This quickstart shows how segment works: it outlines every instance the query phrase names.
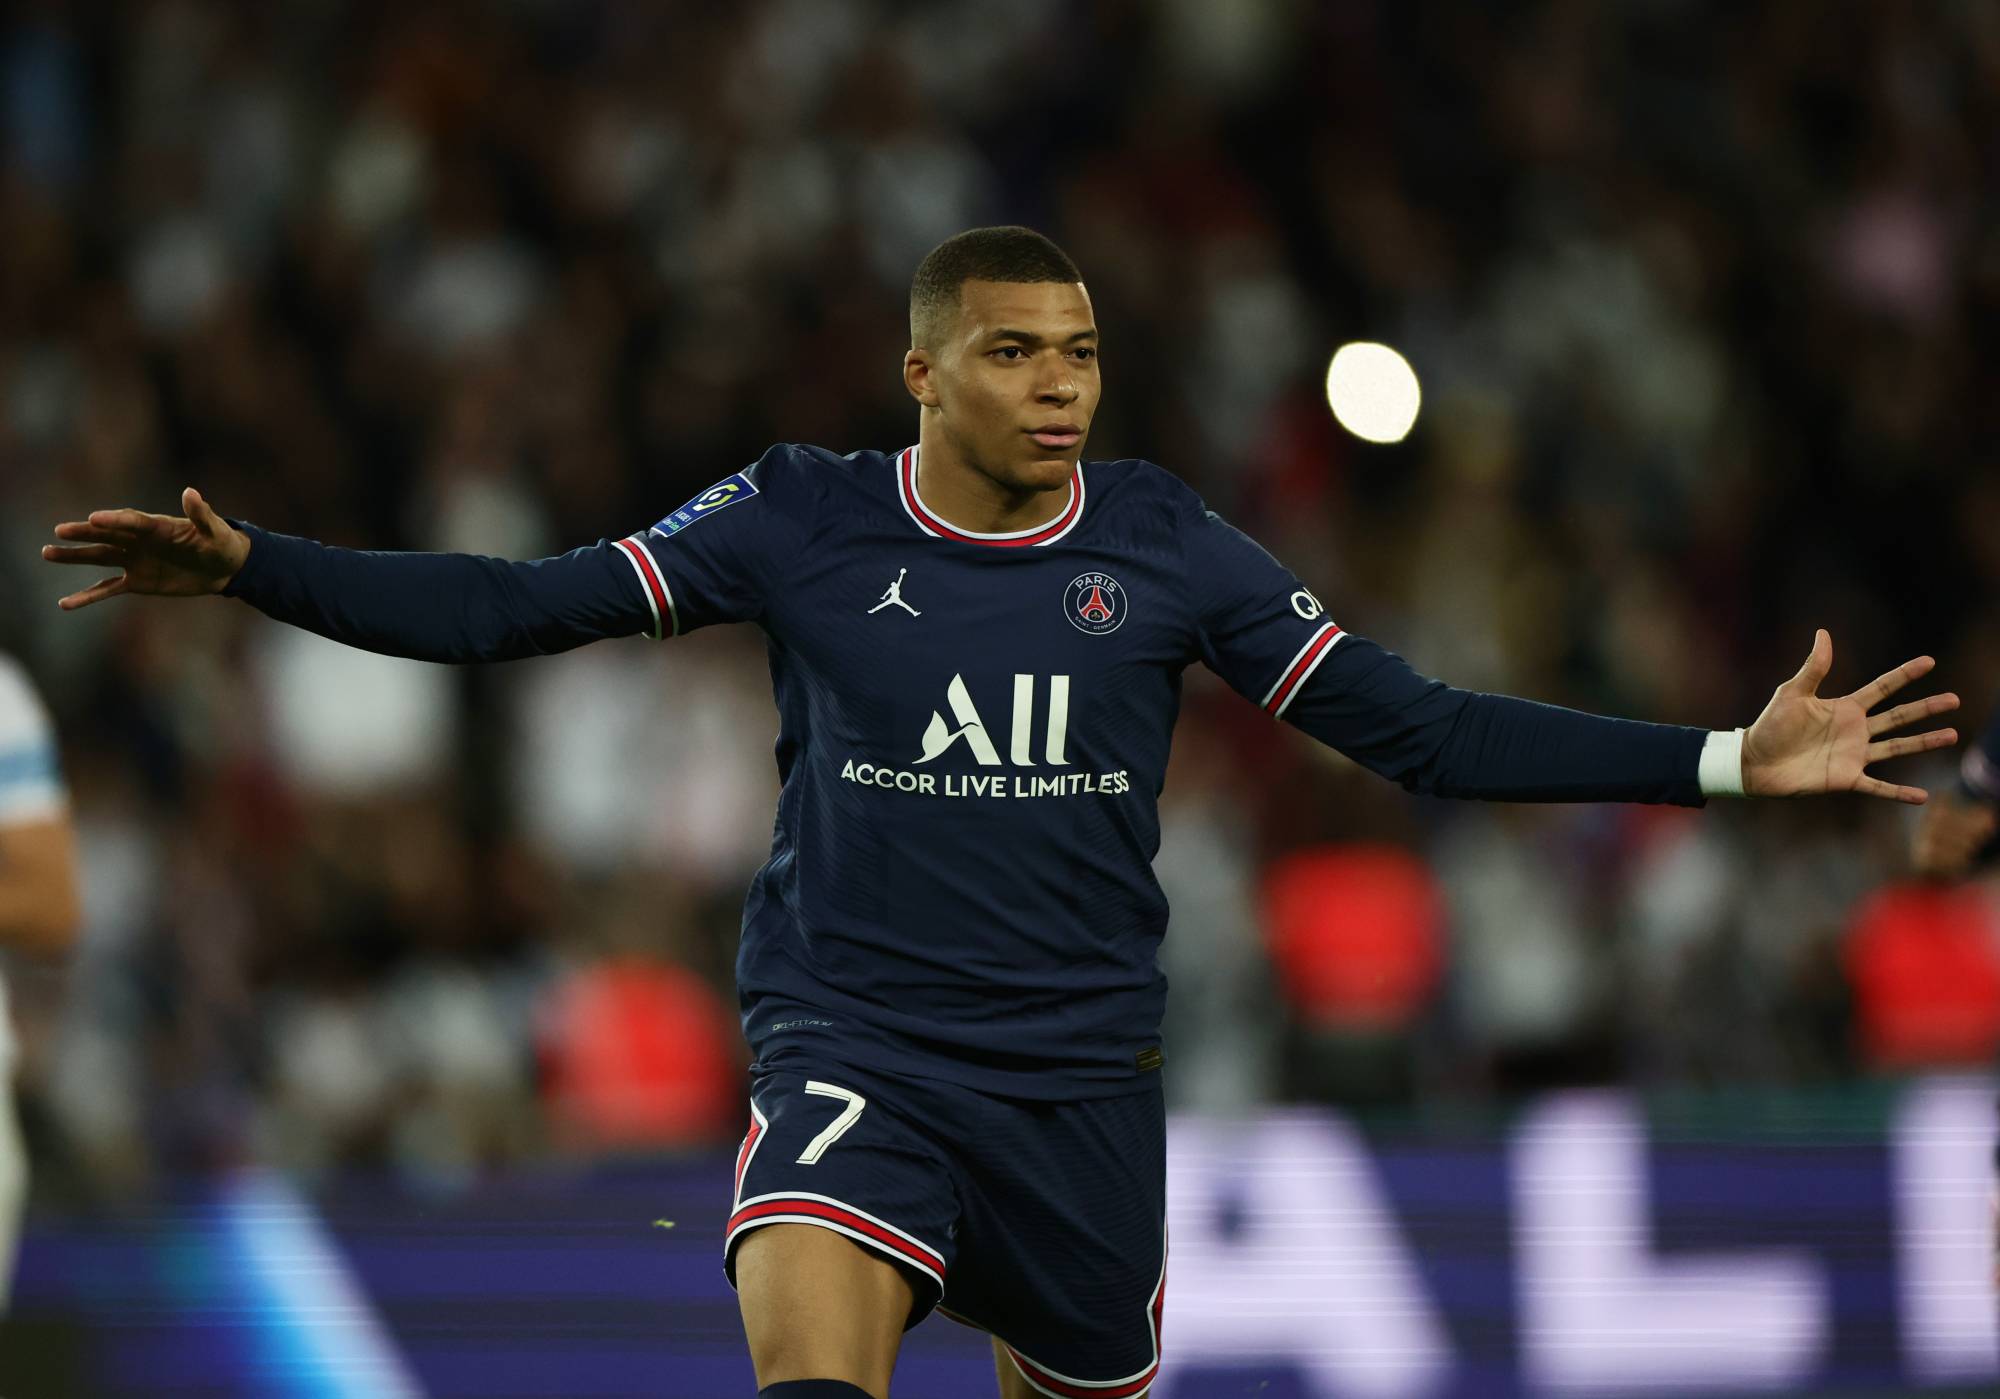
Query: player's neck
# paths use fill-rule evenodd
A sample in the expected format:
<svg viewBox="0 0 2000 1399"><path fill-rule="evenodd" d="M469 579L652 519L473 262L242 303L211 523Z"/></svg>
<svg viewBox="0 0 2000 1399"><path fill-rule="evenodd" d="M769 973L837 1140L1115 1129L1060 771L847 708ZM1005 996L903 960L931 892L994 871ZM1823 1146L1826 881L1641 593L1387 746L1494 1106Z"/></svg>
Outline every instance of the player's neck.
<svg viewBox="0 0 2000 1399"><path fill-rule="evenodd" d="M979 534L1004 534L1029 531L1058 519L1068 507L1074 486L1067 482L1054 490L1012 490L975 467L939 436L926 433L920 439L916 465L916 488L922 506L945 523L965 532Z"/></svg>

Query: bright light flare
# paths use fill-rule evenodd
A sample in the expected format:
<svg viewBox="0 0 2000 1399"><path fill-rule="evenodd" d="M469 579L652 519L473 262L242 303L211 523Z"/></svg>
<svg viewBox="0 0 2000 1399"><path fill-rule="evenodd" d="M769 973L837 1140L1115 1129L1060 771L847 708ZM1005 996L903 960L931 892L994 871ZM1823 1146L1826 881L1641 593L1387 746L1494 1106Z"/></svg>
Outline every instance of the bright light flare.
<svg viewBox="0 0 2000 1399"><path fill-rule="evenodd" d="M1374 443L1395 443L1407 436L1418 415L1422 396L1417 376L1408 361L1390 346L1371 342L1352 342L1339 348L1330 362L1326 380L1327 401L1337 421L1355 436Z"/></svg>

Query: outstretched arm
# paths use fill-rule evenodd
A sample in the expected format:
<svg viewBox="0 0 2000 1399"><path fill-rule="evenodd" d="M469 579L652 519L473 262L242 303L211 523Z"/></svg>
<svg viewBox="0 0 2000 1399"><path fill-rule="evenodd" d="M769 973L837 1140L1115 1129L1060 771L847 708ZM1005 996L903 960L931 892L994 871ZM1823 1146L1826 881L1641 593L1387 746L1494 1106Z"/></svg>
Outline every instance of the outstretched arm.
<svg viewBox="0 0 2000 1399"><path fill-rule="evenodd" d="M535 562L512 562L470 555L367 552L335 548L226 521L192 487L183 493L184 518L125 509L94 512L88 520L56 526L62 544L43 548L49 562L121 569L120 573L60 599L67 611L120 595L197 596L218 593L241 598L275 618L348 644L390 655L442 662L494 661L559 652L596 639L660 630L659 574L649 582L645 570L652 560L637 541L603 544Z"/></svg>
<svg viewBox="0 0 2000 1399"><path fill-rule="evenodd" d="M1401 657L1372 641L1335 630L1320 661L1282 704L1266 708L1320 741L1413 792L1447 797L1530 802L1624 801L1697 805L1703 800L1704 751L1710 737L1706 730L1600 716L1524 699L1459 689L1420 674Z"/></svg>
<svg viewBox="0 0 2000 1399"><path fill-rule="evenodd" d="M1802 671L1781 686L1749 730L1723 733L1598 716L1506 696L1462 691L1416 674L1401 658L1361 638L1342 636L1282 717L1408 789L1434 795L1520 801L1611 800L1697 804L1708 795L1786 796L1851 791L1914 803L1927 799L1921 789L1882 782L1864 771L1870 763L1950 745L1957 737L1949 728L1896 739L1883 734L1957 707L1956 695L1935 695L1876 715L1870 711L1934 665L1929 657L1918 658L1839 699L1824 699L1816 693L1832 662L1831 639L1821 630Z"/></svg>
<svg viewBox="0 0 2000 1399"><path fill-rule="evenodd" d="M1420 675L1399 656L1334 624L1310 590L1251 539L1194 502L1184 515L1183 537L1201 657L1240 693L1373 770L1415 791L1439 795L1520 801L1627 801L1699 804L1708 795L1776 796L1849 791L1921 804L1928 794L1868 776L1868 764L1955 743L1950 728L1890 739L1892 731L1958 707L1956 695L1937 695L1876 714L1876 707L1934 666L1929 656L1908 662L1849 695L1828 700L1817 693L1833 662L1830 636L1820 630L1804 667L1784 684L1749 730L1721 732L1608 718L1506 696L1463 691Z"/></svg>

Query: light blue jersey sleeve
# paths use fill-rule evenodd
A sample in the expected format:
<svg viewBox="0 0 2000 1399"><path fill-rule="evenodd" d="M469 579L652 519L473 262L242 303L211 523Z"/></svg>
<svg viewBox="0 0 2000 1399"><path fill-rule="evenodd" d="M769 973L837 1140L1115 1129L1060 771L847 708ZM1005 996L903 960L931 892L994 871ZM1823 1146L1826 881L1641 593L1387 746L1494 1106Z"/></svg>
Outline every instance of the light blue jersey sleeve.
<svg viewBox="0 0 2000 1399"><path fill-rule="evenodd" d="M67 795L60 778L53 725L24 669L15 660L0 654L0 826L30 824L59 817L67 807Z"/></svg>

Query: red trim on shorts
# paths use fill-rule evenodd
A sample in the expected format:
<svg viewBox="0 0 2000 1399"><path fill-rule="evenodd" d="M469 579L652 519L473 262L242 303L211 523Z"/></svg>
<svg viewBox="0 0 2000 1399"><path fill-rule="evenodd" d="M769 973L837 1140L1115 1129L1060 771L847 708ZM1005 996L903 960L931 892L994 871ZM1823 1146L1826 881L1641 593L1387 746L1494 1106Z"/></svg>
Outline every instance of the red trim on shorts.
<svg viewBox="0 0 2000 1399"><path fill-rule="evenodd" d="M791 1221L825 1220L858 1234L935 1279L942 1288L945 1270L942 1257L927 1247L913 1242L869 1219L842 1207L820 1201L793 1197L767 1199L738 1210L729 1220L726 1233L730 1239L747 1226L777 1215Z"/></svg>
<svg viewBox="0 0 2000 1399"><path fill-rule="evenodd" d="M765 1129L765 1122L752 1103L751 1123L739 1149L735 1170L735 1200L741 1200L743 1179L756 1145Z"/></svg>
<svg viewBox="0 0 2000 1399"><path fill-rule="evenodd" d="M1025 1378L1036 1388L1064 1399L1130 1399L1145 1392L1155 1380L1160 1363L1157 1357L1148 1369L1127 1381L1098 1385L1071 1381L1055 1375L1027 1358L1003 1341L1002 1345Z"/></svg>
<svg viewBox="0 0 2000 1399"><path fill-rule="evenodd" d="M1167 1268L1167 1257L1163 1241L1162 1271L1147 1311L1155 1355L1151 1365L1138 1375L1110 1381L1083 1381L1059 1375L1033 1361L992 1332L991 1328L940 1305L936 1309L949 1319L969 1327L987 1332L1004 1348L1025 1380L1035 1389L1056 1399L1130 1399L1145 1392L1154 1381L1161 1363L1164 1302Z"/></svg>

